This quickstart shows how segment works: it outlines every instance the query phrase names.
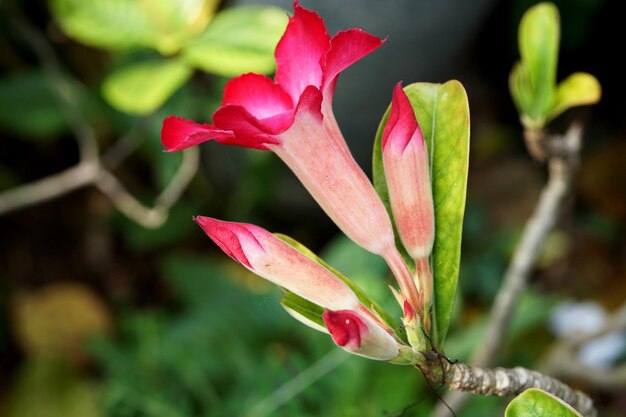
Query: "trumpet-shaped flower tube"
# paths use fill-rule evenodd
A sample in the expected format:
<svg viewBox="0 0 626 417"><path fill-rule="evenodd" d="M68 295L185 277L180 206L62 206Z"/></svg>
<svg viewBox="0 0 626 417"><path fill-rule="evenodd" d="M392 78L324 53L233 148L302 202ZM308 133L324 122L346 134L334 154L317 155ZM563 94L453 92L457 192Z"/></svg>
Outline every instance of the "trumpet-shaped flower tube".
<svg viewBox="0 0 626 417"><path fill-rule="evenodd" d="M316 304L329 309L358 309L362 307L357 297L347 285L324 267L296 250L266 230L252 224L228 222L206 217L199 216L194 219L211 239L228 255L254 273L269 281L282 287Z"/></svg>
<svg viewBox="0 0 626 417"><path fill-rule="evenodd" d="M381 255L393 245L393 233L390 220L383 205L367 177L356 163L349 151L332 113L332 96L339 73L380 46L383 41L357 28L340 32L332 38L328 35L323 20L315 13L305 9L295 3L293 16L275 51L277 66L275 80L257 74L245 74L230 81L225 88L222 106L213 115L213 125L201 124L172 116L163 120L162 141L168 151L176 151L210 140L228 144L273 151L288 165L320 205L344 233L367 250Z"/></svg>
<svg viewBox="0 0 626 417"><path fill-rule="evenodd" d="M409 100L399 83L394 90L390 115L384 130L382 138L382 151L385 173L394 221L403 244L409 254L415 259L421 259L429 256L433 247L434 237L434 214L427 148Z"/></svg>
<svg viewBox="0 0 626 417"><path fill-rule="evenodd" d="M397 341L379 325L372 319L366 315L352 310L341 310L337 311L325 310L322 317L333 340L337 345L354 354L372 359L381 360L389 360L395 358L399 353L399 345Z"/></svg>

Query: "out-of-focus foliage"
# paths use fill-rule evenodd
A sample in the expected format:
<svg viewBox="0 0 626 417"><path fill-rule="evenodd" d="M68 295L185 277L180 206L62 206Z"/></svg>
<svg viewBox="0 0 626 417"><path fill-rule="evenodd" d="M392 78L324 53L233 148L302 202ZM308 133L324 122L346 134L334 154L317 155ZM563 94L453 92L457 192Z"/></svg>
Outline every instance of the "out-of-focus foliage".
<svg viewBox="0 0 626 417"><path fill-rule="evenodd" d="M511 73L509 83L511 93L520 113L523 125L529 129L540 129L547 123L571 107L595 103L600 99L601 89L599 82L590 74L580 72L573 74L557 85L556 81L560 38L559 10L551 3L541 3L526 11L519 27L519 47L521 60L516 63Z"/></svg>
<svg viewBox="0 0 626 417"><path fill-rule="evenodd" d="M39 71L32 71L14 74L9 76L0 77L0 128L10 131L27 140L37 141L54 138L67 130L67 122L63 110L59 107L57 98L54 93L49 79Z"/></svg>
<svg viewBox="0 0 626 417"><path fill-rule="evenodd" d="M433 342L435 347L440 349L449 326L457 291L463 222L469 159L469 106L465 90L459 82L453 80L444 84L416 83L406 86L405 90L414 110L428 149L435 211L435 227L436 231L432 257L434 288L434 311ZM373 160L374 185L391 215L389 200L382 159L382 133L389 114L389 109L380 123L374 143ZM413 263L397 238L397 246L409 264Z"/></svg>
<svg viewBox="0 0 626 417"><path fill-rule="evenodd" d="M118 70L111 73L104 81L102 87L102 93L109 103L115 107L126 111L130 113L143 114L149 113L168 99L172 93L182 86L188 80L192 73L192 69L179 60L168 60L142 61L136 64L125 66Z"/></svg>
<svg viewBox="0 0 626 417"><path fill-rule="evenodd" d="M35 416L50 417L103 417L100 400L100 391L96 381L88 380L81 376L70 366L64 361L46 356L37 356L26 363L20 370L15 380L8 403L6 417L31 417Z"/></svg>
<svg viewBox="0 0 626 417"><path fill-rule="evenodd" d="M92 337L109 333L112 327L111 317L109 311L100 299L88 288L79 284L67 283L56 283L36 291L19 293L14 296L12 314L16 338L25 353L31 355L56 356L65 358L69 361L79 361L85 359L84 346L87 340Z"/></svg>
<svg viewBox="0 0 626 417"><path fill-rule="evenodd" d="M199 69L227 77L234 77L245 72L255 72L268 74L274 71L275 67L274 50L279 39L283 34L287 20L285 11L269 7L252 6L228 9L217 14L207 29L199 36L188 44L183 51L183 57L186 62Z"/></svg>
<svg viewBox="0 0 626 417"><path fill-rule="evenodd" d="M155 48L164 55L170 55L180 50L187 40L201 32L209 22L219 4L218 0L158 0L147 2L139 0L93 0L89 1L73 0L49 0L51 11L67 34L89 45L114 50L121 50L142 47Z"/></svg>
<svg viewBox="0 0 626 417"><path fill-rule="evenodd" d="M514 399L506 408L505 417L532 417L539 416L562 417L583 417L568 405L558 398L544 391L534 388L532 388L525 391Z"/></svg>
<svg viewBox="0 0 626 417"><path fill-rule="evenodd" d="M84 44L116 51L121 50L139 56L143 48L156 49L162 56L158 60L141 58L117 68L104 79L101 93L110 104L120 110L133 114L149 114L159 107L188 80L195 68L224 76L235 76L244 72L271 73L274 69L273 49L284 31L287 20L286 12L278 8L267 6L244 6L217 12L219 2L215 0L163 0L153 1L129 0L95 0L91 1L71 0L50 0L51 11L62 29L71 37ZM172 57L179 53L179 58Z"/></svg>

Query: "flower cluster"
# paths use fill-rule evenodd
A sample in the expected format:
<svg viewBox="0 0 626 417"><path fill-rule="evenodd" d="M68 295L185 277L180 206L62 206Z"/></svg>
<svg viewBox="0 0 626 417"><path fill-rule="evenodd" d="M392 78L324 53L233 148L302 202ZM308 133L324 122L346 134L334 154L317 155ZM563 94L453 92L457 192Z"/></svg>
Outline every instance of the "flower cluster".
<svg viewBox="0 0 626 417"><path fill-rule="evenodd" d="M291 169L321 207L345 234L360 246L384 258L399 283L399 292L393 291L403 309L403 321L409 340L403 341L371 306L363 304L347 284L322 264L266 230L250 224L228 222L206 217L195 217L196 221L213 241L229 256L256 274L323 308L323 327L292 311L293 316L316 328L329 333L336 344L353 353L373 359L410 362L412 353L423 349L430 324L428 314L432 293L431 274L428 261L434 238L434 215L426 146L409 100L399 84L394 89L391 111L382 137L382 153L393 218L404 248L415 262L415 272L411 270L396 247L392 223L388 213L368 178L354 160L340 131L332 110L333 93L340 72L379 47L384 41L359 29L341 31L331 38L321 18L315 13L299 6L296 1L293 14L275 52L276 72L274 79L251 73L234 78L225 87L222 105L213 115L212 124L201 124L171 115L163 121L162 142L168 151L177 151L211 140L227 144L272 151Z"/></svg>

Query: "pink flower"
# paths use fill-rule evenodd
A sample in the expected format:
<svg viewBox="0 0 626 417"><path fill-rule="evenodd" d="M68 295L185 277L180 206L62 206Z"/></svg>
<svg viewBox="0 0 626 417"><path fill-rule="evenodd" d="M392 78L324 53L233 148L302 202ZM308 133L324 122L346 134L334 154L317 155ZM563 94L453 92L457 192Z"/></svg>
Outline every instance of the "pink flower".
<svg viewBox="0 0 626 417"><path fill-rule="evenodd" d="M434 214L427 148L410 102L399 82L394 90L390 116L383 132L382 141L382 150L385 173L393 216L399 234L403 244L409 254L416 260L428 257L432 250L434 239Z"/></svg>
<svg viewBox="0 0 626 417"><path fill-rule="evenodd" d="M339 346L352 353L372 359L381 360L388 360L396 357L399 353L399 344L394 338L368 316L351 310L343 310L337 311L325 310L323 314L323 318L329 332L335 343Z"/></svg>
<svg viewBox="0 0 626 417"><path fill-rule="evenodd" d="M194 219L211 239L229 256L257 275L298 295L316 304L329 309L358 309L362 307L357 297L347 285L324 267L296 250L263 228L251 224L230 222L223 221L207 217L198 216Z"/></svg>
<svg viewBox="0 0 626 417"><path fill-rule="evenodd" d="M337 78L340 72L381 45L381 40L359 29L351 29L340 32L331 38L327 33L323 20L315 13L305 9L294 3L295 11L275 52L277 67L274 81L262 75L245 74L230 81L226 86L222 105L213 116L213 125L201 124L171 116L165 119L162 130L162 142L169 151L176 151L210 140L228 144L273 151L288 165L315 199L342 231L358 244L370 251L382 255L394 244L391 222L381 201L370 182L353 158L348 149L332 112L332 97Z"/></svg>

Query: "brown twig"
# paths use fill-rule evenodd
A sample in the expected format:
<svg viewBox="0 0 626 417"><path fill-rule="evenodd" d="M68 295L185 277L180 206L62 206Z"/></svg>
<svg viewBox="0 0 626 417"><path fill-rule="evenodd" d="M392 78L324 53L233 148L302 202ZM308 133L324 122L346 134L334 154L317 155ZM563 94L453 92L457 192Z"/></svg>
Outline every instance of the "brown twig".
<svg viewBox="0 0 626 417"><path fill-rule="evenodd" d="M584 417L595 417L597 413L590 398L585 394L568 386L555 378L543 374L539 372L520 367L510 369L502 368L484 368L455 363L444 362L447 384L451 389L466 392L477 395L490 396L512 396L517 395L530 388L539 388L556 396L564 401L580 412Z"/></svg>
<svg viewBox="0 0 626 417"><path fill-rule="evenodd" d="M143 126L142 120L103 155L99 155L97 139L94 131L82 114L73 86L77 81L70 81L70 77L65 74L51 46L45 37L32 26L18 9L11 1L9 5L13 16L12 21L18 33L29 43L39 59L46 75L50 78L57 98L66 116L69 125L79 146L81 160L73 167L33 182L0 192L0 215L45 202L62 196L85 186L94 185L108 197L114 206L130 218L145 227L156 228L164 223L172 206L178 200L199 168L199 151L195 149L186 150L183 154L183 160L178 170L170 182L156 199L154 207L147 207L130 194L110 170L114 168L135 150L138 143L137 135Z"/></svg>

